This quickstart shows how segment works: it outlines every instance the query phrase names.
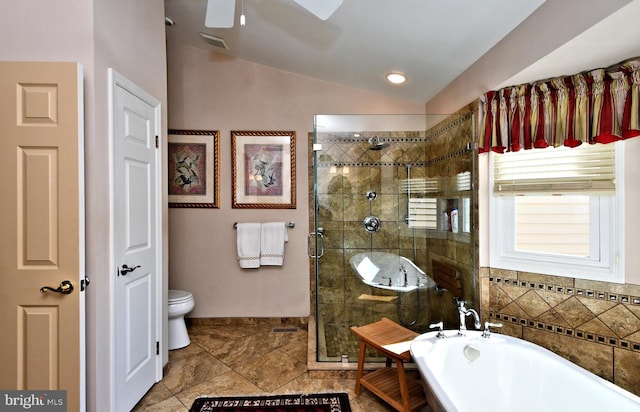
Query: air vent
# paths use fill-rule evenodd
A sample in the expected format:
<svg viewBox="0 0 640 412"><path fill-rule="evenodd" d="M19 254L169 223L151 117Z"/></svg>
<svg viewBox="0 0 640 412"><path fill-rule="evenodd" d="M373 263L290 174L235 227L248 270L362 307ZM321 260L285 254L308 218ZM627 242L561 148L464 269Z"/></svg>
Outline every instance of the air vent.
<svg viewBox="0 0 640 412"><path fill-rule="evenodd" d="M229 48L226 43L224 39L219 37L214 36L204 33L200 33L200 34L205 41L210 44L216 47L221 48L228 50L229 50Z"/></svg>
<svg viewBox="0 0 640 412"><path fill-rule="evenodd" d="M272 330L273 333L294 333L298 332L299 328L295 327L274 327Z"/></svg>

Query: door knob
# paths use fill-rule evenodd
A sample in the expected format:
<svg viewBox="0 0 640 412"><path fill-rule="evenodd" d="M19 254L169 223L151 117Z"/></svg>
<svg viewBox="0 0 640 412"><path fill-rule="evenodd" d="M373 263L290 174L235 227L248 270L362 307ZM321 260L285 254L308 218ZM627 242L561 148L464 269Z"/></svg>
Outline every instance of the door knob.
<svg viewBox="0 0 640 412"><path fill-rule="evenodd" d="M40 288L40 292L43 293L47 291L49 291L64 294L68 294L72 293L73 289L73 285L71 281L67 280L63 280L59 286L58 288L53 288L48 286L44 286Z"/></svg>
<svg viewBox="0 0 640 412"><path fill-rule="evenodd" d="M123 264L122 267L119 272L121 274L119 275L125 276L129 273L135 271L136 269L141 267L142 266L138 265L131 267L125 264Z"/></svg>

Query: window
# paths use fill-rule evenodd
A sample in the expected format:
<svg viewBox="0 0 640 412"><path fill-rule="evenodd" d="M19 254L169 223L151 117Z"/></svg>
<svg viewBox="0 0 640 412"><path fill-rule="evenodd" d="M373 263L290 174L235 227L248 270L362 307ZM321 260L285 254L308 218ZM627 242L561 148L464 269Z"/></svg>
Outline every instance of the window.
<svg viewBox="0 0 640 412"><path fill-rule="evenodd" d="M492 192L490 198L490 209L491 267L545 274L615 282L623 282L622 246L623 242L622 161L622 143L602 145L583 145L577 148L551 148L512 153L492 155Z"/></svg>

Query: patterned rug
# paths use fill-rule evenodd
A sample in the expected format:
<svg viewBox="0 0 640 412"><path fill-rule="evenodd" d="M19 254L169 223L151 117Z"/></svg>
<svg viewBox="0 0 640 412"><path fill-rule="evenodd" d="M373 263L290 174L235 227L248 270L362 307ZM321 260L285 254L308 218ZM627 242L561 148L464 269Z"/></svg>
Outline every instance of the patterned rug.
<svg viewBox="0 0 640 412"><path fill-rule="evenodd" d="M346 393L326 393L322 394L306 394L267 396L244 397L222 397L200 398L196 399L190 409L190 412L351 412L348 396Z"/></svg>

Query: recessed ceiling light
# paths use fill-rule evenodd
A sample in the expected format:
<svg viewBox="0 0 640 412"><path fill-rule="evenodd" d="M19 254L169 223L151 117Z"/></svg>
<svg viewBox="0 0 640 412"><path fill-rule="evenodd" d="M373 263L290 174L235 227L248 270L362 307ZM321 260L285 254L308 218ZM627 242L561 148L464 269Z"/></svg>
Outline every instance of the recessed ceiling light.
<svg viewBox="0 0 640 412"><path fill-rule="evenodd" d="M407 78L404 74L396 72L391 72L386 75L386 80L393 84L402 84L406 82Z"/></svg>

